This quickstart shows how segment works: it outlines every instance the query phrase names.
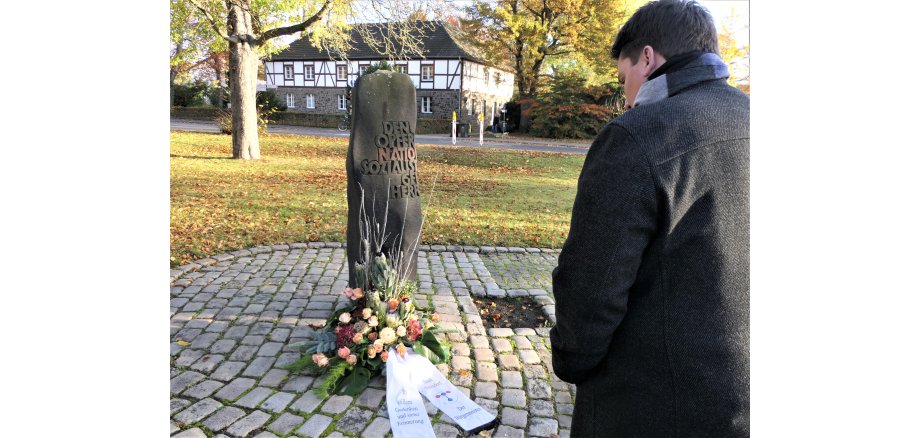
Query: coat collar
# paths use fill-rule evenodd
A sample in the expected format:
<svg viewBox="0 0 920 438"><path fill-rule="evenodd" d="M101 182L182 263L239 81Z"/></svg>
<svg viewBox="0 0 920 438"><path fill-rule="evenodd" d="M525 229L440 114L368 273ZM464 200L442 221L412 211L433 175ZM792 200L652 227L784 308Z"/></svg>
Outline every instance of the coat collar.
<svg viewBox="0 0 920 438"><path fill-rule="evenodd" d="M646 82L641 86L636 98L634 106L644 105L659 101L675 95L687 88L705 81L729 78L728 68L717 54L711 53L703 53L697 58L676 70L670 71Z"/></svg>

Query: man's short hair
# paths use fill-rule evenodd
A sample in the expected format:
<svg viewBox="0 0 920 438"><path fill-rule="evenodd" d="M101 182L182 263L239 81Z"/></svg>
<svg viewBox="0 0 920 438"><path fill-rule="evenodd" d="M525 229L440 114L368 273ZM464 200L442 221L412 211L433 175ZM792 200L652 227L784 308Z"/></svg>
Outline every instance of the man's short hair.
<svg viewBox="0 0 920 438"><path fill-rule="evenodd" d="M718 53L718 34L712 17L706 9L695 1L673 0L652 1L639 8L620 30L611 49L611 55L615 61L625 54L635 64L643 47L649 45L666 58L694 51Z"/></svg>

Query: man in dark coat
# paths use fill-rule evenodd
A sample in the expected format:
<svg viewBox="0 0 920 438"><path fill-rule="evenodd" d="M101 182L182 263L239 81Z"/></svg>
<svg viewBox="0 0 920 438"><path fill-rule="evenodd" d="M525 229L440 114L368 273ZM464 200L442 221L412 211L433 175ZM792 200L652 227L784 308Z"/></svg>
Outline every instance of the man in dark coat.
<svg viewBox="0 0 920 438"><path fill-rule="evenodd" d="M558 323L551 331L553 367L557 377L577 385L571 437L719 437L749 436L749 97L727 84L728 70L718 55L716 28L709 13L695 2L664 0L643 5L620 30L612 50L626 94L628 111L605 125L590 148L579 180L569 234L552 277Z"/></svg>

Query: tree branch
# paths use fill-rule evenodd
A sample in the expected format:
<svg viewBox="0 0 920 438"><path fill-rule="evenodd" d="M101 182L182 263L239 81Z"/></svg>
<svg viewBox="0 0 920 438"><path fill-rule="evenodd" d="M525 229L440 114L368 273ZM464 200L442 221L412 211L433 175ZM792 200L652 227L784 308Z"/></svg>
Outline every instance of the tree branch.
<svg viewBox="0 0 920 438"><path fill-rule="evenodd" d="M325 0L321 8L313 16L298 24L290 26L272 29L266 31L259 37L255 41L255 45L261 45L271 39L279 36L288 35L298 32L300 32L308 28L314 23L319 20L331 3L331 0Z"/></svg>
<svg viewBox="0 0 920 438"><path fill-rule="evenodd" d="M528 5L526 3L522 3L522 6L530 12L535 17L540 17L541 14L534 9L533 9Z"/></svg>
<svg viewBox="0 0 920 438"><path fill-rule="evenodd" d="M574 50L560 50L562 51L548 52L547 51L546 55L551 56L557 56L567 54L575 53L578 51Z"/></svg>
<svg viewBox="0 0 920 438"><path fill-rule="evenodd" d="M192 5L202 13L211 25L216 34L220 37L230 42L235 43L240 41L234 39L227 35L227 33L222 30L214 18L207 9L202 6L195 0L188 0Z"/></svg>

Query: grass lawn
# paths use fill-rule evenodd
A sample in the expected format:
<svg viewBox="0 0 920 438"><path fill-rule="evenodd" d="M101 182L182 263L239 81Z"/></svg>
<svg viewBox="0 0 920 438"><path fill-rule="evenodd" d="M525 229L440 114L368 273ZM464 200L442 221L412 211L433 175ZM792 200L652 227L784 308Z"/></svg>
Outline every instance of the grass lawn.
<svg viewBox="0 0 920 438"><path fill-rule="evenodd" d="M260 137L262 160L250 162L231 159L231 136L173 131L170 144L171 206L171 266L177 266L211 255L253 246L312 241L345 241L347 214L345 160L348 143L346 139L271 134ZM418 144L419 182L425 219L422 236L423 243L508 246L560 247L567 235L578 175L585 155L442 147Z"/></svg>

